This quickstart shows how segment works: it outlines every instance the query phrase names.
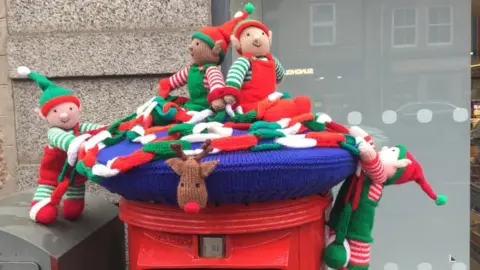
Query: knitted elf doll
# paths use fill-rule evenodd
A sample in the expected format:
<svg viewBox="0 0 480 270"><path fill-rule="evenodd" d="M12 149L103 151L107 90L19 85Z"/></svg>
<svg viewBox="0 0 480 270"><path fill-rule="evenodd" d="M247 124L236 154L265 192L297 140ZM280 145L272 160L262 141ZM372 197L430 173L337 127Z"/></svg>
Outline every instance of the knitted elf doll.
<svg viewBox="0 0 480 270"><path fill-rule="evenodd" d="M255 111L257 114L257 119L271 122L280 120L284 118L290 118L305 113L310 113L311 105L311 100L307 97L285 98L281 93L275 92L277 84L282 81L285 73L280 61L271 54L270 50L272 39L272 33L263 23L248 18L247 12L239 12L234 16L237 18L245 18L238 22L232 32L230 40L240 56L231 67L227 75L226 86L210 92L208 100L211 101L223 98L226 104L230 104L240 113L247 113ZM245 9L253 11L253 5L249 3Z"/></svg>
<svg viewBox="0 0 480 270"><path fill-rule="evenodd" d="M19 67L17 71L20 75L27 77L36 82L43 91L37 111L41 118L45 120L49 127L48 134L48 145L44 147L44 154L40 165L38 183L31 206L30 217L35 221L44 224L50 224L56 220L58 213L57 207L64 192L67 196L63 202L62 214L64 218L74 220L80 217L84 209L85 177L79 176L69 179L67 174L64 178L65 173L70 173L71 169L67 165L73 166L75 164L80 146L101 126L93 123L79 123L80 111L80 100L69 90L61 87L48 80L45 76L31 71L26 67Z"/></svg>
<svg viewBox="0 0 480 270"><path fill-rule="evenodd" d="M394 147L384 147L377 153L366 132L357 127L350 129L350 133L358 138L358 134L363 138L360 142L358 147L360 151L360 170L352 177L343 183L333 207L328 223L330 230L330 238L324 254L324 261L328 267L334 269L365 270L369 269L370 253L370 246L373 241L371 234L373 227L376 208L381 198L384 186L404 184L408 182L415 181L429 197L435 201L437 205L444 205L447 201L447 197L443 195L436 195L426 180L420 165L411 154L407 152L404 146L398 145Z"/></svg>
<svg viewBox="0 0 480 270"><path fill-rule="evenodd" d="M159 80L159 88L158 95L168 100L172 98L168 94L173 90L186 85L189 93L189 99L183 98L174 98L174 102L180 104L184 103L184 107L190 111L201 111L210 108L210 104L216 110L221 110L225 108L225 101L220 97L208 101L207 97L210 92L225 86L223 74L221 72L219 66L223 61L230 42L229 37L233 29L237 22L247 17L251 10L246 7L247 11L243 17L235 18L218 27L206 27L202 28L197 32L193 33L191 42L188 47L192 62L192 64L168 78Z"/></svg>

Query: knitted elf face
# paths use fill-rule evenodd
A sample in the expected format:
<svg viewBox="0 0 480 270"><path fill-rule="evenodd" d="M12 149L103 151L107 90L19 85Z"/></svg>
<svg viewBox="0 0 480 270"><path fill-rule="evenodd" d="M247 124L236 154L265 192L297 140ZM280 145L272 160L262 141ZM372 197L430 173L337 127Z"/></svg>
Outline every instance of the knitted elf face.
<svg viewBox="0 0 480 270"><path fill-rule="evenodd" d="M50 127L57 127L62 129L67 130L73 129L75 125L79 122L81 108L72 102L66 102L57 105L50 109L48 113L44 116L40 111L39 113L42 118L47 122Z"/></svg>
<svg viewBox="0 0 480 270"><path fill-rule="evenodd" d="M207 64L220 64L220 52L222 49L221 45L222 41L216 41L212 49L206 42L194 37L188 47L189 52L191 57L194 64L201 66Z"/></svg>
<svg viewBox="0 0 480 270"><path fill-rule="evenodd" d="M270 52L271 43L272 39L271 40L272 35L271 30L267 33L259 27L249 26L242 31L238 40L235 36L231 36L231 41L233 45L237 50L243 54L247 53L258 56L264 56Z"/></svg>
<svg viewBox="0 0 480 270"><path fill-rule="evenodd" d="M403 159L399 159L400 151L401 150L397 147L388 147L384 146L379 153L379 157L382 162L384 166L385 172L387 173L387 177L389 178L393 177L399 168L404 168L411 164L411 160L405 158Z"/></svg>

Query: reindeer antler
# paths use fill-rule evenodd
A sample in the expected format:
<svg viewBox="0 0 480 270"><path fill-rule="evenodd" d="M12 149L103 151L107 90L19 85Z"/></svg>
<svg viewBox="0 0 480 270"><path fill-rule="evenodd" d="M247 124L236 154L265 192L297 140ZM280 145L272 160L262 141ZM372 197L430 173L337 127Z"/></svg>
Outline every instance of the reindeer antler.
<svg viewBox="0 0 480 270"><path fill-rule="evenodd" d="M184 153L182 149L182 145L179 143L172 143L171 145L170 143L170 147L175 153L176 151L177 156L183 160L185 160L184 161L188 159L188 156Z"/></svg>
<svg viewBox="0 0 480 270"><path fill-rule="evenodd" d="M195 156L195 158L198 162L202 161L200 160L207 155L208 155L208 153L212 152L213 148L211 146L211 140L206 140L202 146L203 151Z"/></svg>

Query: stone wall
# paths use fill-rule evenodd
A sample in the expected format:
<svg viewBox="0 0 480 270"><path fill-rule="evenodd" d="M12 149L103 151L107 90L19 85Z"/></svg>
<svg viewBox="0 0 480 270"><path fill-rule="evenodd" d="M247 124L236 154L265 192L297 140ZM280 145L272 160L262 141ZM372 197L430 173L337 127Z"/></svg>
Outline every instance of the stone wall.
<svg viewBox="0 0 480 270"><path fill-rule="evenodd" d="M8 100L8 105L0 105L0 125L5 121L7 139L6 150L9 164L14 164L18 160L16 175L17 189L34 186L36 180L38 167L42 154L42 148L46 141L46 127L34 111L41 93L40 89L31 81L22 79L16 74L16 67L23 65L45 74L55 82L74 91L83 102L83 113L82 120L108 124L130 113L139 105L147 100L154 94L158 79L178 70L187 64L186 46L192 31L210 23L210 0L171 0L167 1L137 0L133 1L115 0L48 0L42 1L8 0L7 20L8 34L4 31L0 37L0 61L5 58L5 50L2 45L1 39L8 35L6 50L8 58L8 73L0 71L0 100ZM102 191L99 187L91 185L89 190L101 193L109 199L116 200L116 197ZM5 26L5 19L0 19L0 27ZM5 11L0 8L0 16L5 17ZM13 93L13 104L11 98L9 84Z"/></svg>

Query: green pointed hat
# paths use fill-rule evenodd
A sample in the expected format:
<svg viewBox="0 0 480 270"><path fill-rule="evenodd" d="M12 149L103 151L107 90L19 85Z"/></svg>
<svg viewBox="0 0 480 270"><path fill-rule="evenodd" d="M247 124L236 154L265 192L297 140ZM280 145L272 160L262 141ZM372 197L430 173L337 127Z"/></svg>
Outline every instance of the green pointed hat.
<svg viewBox="0 0 480 270"><path fill-rule="evenodd" d="M18 74L22 76L27 77L36 82L43 92L40 98L39 107L41 111L42 115L46 116L51 109L56 106L63 103L70 102L75 104L80 107L80 100L69 90L65 88L59 86L55 84L48 79L44 75L30 71L27 67L22 66L17 68Z"/></svg>

